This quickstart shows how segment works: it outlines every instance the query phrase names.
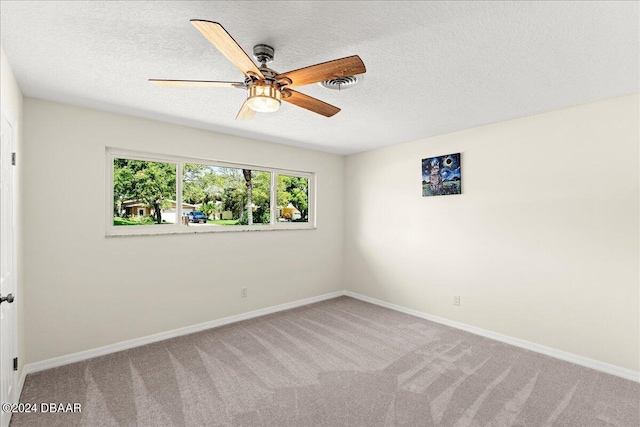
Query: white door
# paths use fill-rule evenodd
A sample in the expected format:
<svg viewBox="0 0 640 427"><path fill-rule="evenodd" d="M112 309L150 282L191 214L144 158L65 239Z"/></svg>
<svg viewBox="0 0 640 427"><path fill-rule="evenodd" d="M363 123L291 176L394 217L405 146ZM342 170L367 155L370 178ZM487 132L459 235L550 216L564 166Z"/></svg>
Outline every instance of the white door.
<svg viewBox="0 0 640 427"><path fill-rule="evenodd" d="M14 149L14 137L13 128L3 113L0 129L1 136L0 157L0 295L2 300L0 307L0 403L16 403L18 398L17 393L17 373L14 369L14 359L17 355L16 304L12 302L16 296L16 277L15 273L16 259L15 253L14 178L14 169L12 165L12 153ZM1 411L0 427L5 427L9 424L11 412Z"/></svg>

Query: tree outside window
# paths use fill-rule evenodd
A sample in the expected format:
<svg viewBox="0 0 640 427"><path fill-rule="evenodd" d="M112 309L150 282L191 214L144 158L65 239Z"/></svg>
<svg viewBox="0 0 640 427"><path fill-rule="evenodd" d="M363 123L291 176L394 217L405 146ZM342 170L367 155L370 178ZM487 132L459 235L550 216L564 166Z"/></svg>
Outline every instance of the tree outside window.
<svg viewBox="0 0 640 427"><path fill-rule="evenodd" d="M114 176L113 180L114 198L114 225L139 225L160 224L170 222L162 217L163 210L172 208L171 201L175 202L176 186L176 164L117 158L114 161Z"/></svg>

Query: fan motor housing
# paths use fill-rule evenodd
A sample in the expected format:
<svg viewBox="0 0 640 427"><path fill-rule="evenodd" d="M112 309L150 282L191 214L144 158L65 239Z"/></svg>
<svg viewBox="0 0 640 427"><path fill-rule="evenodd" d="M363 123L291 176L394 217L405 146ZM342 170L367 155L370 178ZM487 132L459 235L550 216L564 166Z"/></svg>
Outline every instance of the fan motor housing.
<svg viewBox="0 0 640 427"><path fill-rule="evenodd" d="M274 70L270 68L266 67L258 67L265 78L265 79L274 80L275 80L275 76L279 73Z"/></svg>
<svg viewBox="0 0 640 427"><path fill-rule="evenodd" d="M264 76L264 80L274 84L276 80L275 78L279 73L272 69L265 66L263 66L258 68L263 76ZM254 83L260 79L252 73L249 77L246 77L244 82L245 86L249 86Z"/></svg>

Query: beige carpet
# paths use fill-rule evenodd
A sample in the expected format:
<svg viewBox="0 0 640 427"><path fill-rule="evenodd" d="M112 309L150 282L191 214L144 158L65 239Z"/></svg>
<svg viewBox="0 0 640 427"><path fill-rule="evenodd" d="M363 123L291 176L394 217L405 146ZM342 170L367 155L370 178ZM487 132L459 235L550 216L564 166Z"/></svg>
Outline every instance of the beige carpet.
<svg viewBox="0 0 640 427"><path fill-rule="evenodd" d="M277 426L347 426L403 425L420 426L640 426L640 388L639 384L346 297L331 300L29 375L20 398L22 402L82 403L81 414L14 414L11 426L212 426L216 425Z"/></svg>

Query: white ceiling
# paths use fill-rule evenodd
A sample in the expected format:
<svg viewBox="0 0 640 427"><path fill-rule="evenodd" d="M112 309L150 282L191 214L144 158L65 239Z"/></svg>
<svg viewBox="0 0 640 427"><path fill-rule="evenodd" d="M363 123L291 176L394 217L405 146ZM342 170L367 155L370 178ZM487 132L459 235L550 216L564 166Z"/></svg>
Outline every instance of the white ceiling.
<svg viewBox="0 0 640 427"><path fill-rule="evenodd" d="M343 154L354 153L639 91L639 4L635 2L241 2L138 1L128 2L70 1L4 1L0 1L1 43L24 95L191 126L215 131ZM257 114L253 121L234 121L246 94L234 88L157 88L148 83L147 78L222 80L241 81L242 74L189 23L190 18L218 21L249 54L256 43L267 43L276 48L275 61L269 65L279 73L357 53L368 67L363 83L340 93L311 84L298 90L342 108L335 117L326 118L286 103L274 114Z"/></svg>

